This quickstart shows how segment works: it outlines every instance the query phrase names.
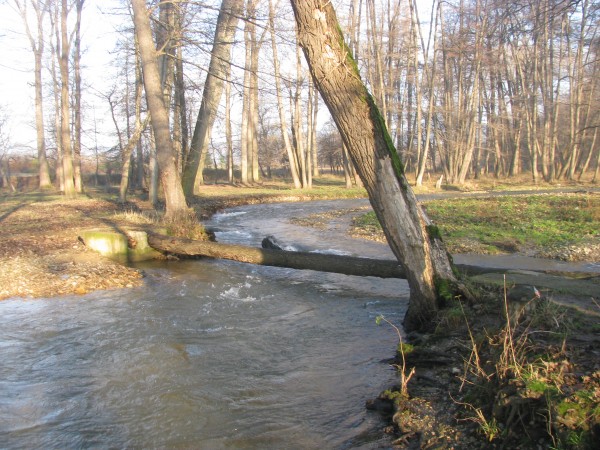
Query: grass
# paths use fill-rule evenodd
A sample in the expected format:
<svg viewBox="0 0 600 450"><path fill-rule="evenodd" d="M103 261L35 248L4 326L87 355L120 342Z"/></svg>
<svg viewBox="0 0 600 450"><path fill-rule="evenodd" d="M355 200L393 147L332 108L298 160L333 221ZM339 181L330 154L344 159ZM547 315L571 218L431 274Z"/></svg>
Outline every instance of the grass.
<svg viewBox="0 0 600 450"><path fill-rule="evenodd" d="M141 211L127 210L125 211L121 211L113 214L112 219L117 222L125 222L134 225L160 225L160 218L158 214L154 211Z"/></svg>
<svg viewBox="0 0 600 450"><path fill-rule="evenodd" d="M473 331L471 325L480 321L480 316L462 312L471 341L471 356L464 360L465 367L460 390L463 401L454 401L465 409L465 420L477 423L480 432L491 442L501 438L513 442L518 439L525 448L536 447L525 441L533 437L532 429L545 430L545 436L541 435L536 439L546 438L553 448L578 449L593 448L594 436L593 427L600 422L600 372L592 370L588 372L582 367L579 350L570 348L567 344L568 336L578 332L559 322L562 315L557 309L552 316L545 308L534 308L524 317L516 322L511 320L505 307L504 326L495 332L485 327ZM503 300L506 304L506 287Z"/></svg>
<svg viewBox="0 0 600 450"><path fill-rule="evenodd" d="M523 247L543 248L560 245L576 245L594 239L600 238L600 195L596 194L583 193L581 194L532 195L509 197L470 198L449 199L430 201L425 204L426 211L431 220L438 225L444 240L451 251L457 251L469 245L464 242L477 241L490 253L513 252ZM368 230L371 234L382 233L381 228L374 213L370 212L355 219L354 227Z"/></svg>
<svg viewBox="0 0 600 450"><path fill-rule="evenodd" d="M367 196L365 188L346 188L342 178L331 176L324 176L313 179L313 185L312 189L296 189L289 183L284 180L278 181L270 181L258 184L246 186L222 184L216 185L204 185L195 196L199 200L212 199L217 198L221 199L247 197L253 197L262 198L288 196L310 199L358 198Z"/></svg>
<svg viewBox="0 0 600 450"><path fill-rule="evenodd" d="M491 245L499 241L515 241L519 243L529 242L538 247L556 243L577 243L589 238L600 237L600 196L591 194L566 194L564 195L538 195L476 199L454 199L430 202L426 207L428 214L433 221L439 224L443 234L447 239L473 237Z"/></svg>

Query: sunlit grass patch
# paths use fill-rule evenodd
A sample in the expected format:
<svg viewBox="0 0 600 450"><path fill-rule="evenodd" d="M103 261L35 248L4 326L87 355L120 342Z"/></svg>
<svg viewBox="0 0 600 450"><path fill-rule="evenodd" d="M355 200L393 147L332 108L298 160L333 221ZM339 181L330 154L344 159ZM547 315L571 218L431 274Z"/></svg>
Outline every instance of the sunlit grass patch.
<svg viewBox="0 0 600 450"><path fill-rule="evenodd" d="M205 185L197 192L196 196L200 199L212 199L216 197L225 198L244 198L253 197L262 198L286 196L310 199L316 199L359 198L367 196L366 189L357 187L346 188L342 180L337 177L321 177L313 179L313 187L310 189L295 189L292 184L279 181L268 181L247 186L239 185Z"/></svg>
<svg viewBox="0 0 600 450"><path fill-rule="evenodd" d="M573 245L600 238L600 194L534 195L481 198L461 198L430 201L424 205L429 217L439 228L444 240L451 251L458 251L465 247L469 248L468 242L477 242L482 250L488 253L518 251L521 246L540 248L559 245ZM370 212L355 219L353 224L356 229L368 230L367 234L382 234L381 227L374 213Z"/></svg>
<svg viewBox="0 0 600 450"><path fill-rule="evenodd" d="M564 243L575 244L594 237L600 237L600 196L588 194L568 195L541 195L487 198L483 199L454 199L430 202L426 206L429 216L440 228L445 239L449 240L466 237L475 238L486 244L493 244L497 241L514 241L518 243L539 246L553 245Z"/></svg>

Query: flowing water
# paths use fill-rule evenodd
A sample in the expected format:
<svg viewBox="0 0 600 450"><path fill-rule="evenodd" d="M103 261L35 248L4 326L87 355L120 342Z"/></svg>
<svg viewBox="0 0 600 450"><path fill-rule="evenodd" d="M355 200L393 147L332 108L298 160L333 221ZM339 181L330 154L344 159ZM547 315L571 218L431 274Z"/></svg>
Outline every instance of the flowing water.
<svg viewBox="0 0 600 450"><path fill-rule="evenodd" d="M367 199L351 199L349 200L319 201L307 203L279 204L241 207L232 209L225 213L217 215L207 225L216 229L220 241L260 246L262 238L268 235L273 235L291 250L325 251L358 256L387 259L396 259L387 244L351 239L347 234L348 219L346 215L331 221L332 227L324 231L291 224L289 218L308 216L329 211L348 211L350 215L363 213L371 208ZM512 269L544 271L600 273L600 262L569 262L531 257L518 254L494 255L468 254L454 255L454 263L498 269ZM453 196L432 194L420 196L421 199L437 199Z"/></svg>
<svg viewBox="0 0 600 450"><path fill-rule="evenodd" d="M381 360L390 357L397 339L391 327L377 326L374 319L380 314L399 324L406 309L408 290L406 282L247 265L222 261L201 260L178 262L154 262L143 265L146 275L144 287L48 299L13 299L0 302L0 448L155 448L248 449L375 448L386 444L379 415L365 411L364 403L394 382L394 371ZM218 240L256 245L267 233L299 246L340 253L388 257L386 247L342 239L335 234L288 224L286 217L315 211L325 205L314 204L245 206L214 217L211 226L219 229Z"/></svg>
<svg viewBox="0 0 600 450"><path fill-rule="evenodd" d="M406 282L256 266L222 261L201 260L195 261L149 263L142 266L146 274L144 287L49 299L14 299L0 302L0 449L137 448L262 449L371 448L388 447L379 416L365 410L364 403L394 382L394 371L381 361L391 356L397 339L392 329L374 324L379 313L399 325L407 307L408 289ZM393 258L386 245L346 238L347 218L332 218L333 227L327 230L293 225L287 219L330 210L368 208L368 201L345 201L243 206L215 216L207 225L217 231L218 241L259 246L265 235L273 235L289 248L381 258ZM480 257L466 261L474 265L493 264L494 260ZM510 259L509 268L533 263L528 260Z"/></svg>

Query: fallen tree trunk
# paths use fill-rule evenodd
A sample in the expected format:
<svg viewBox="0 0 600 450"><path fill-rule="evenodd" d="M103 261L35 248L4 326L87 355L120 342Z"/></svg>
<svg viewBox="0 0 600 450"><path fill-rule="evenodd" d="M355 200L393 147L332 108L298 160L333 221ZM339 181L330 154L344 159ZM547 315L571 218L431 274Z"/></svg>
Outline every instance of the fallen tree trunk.
<svg viewBox="0 0 600 450"><path fill-rule="evenodd" d="M264 249L205 241L200 241L148 233L148 244L156 250L179 255L211 257L261 265L320 271L361 276L373 276L383 278L405 278L404 270L396 261L327 254Z"/></svg>

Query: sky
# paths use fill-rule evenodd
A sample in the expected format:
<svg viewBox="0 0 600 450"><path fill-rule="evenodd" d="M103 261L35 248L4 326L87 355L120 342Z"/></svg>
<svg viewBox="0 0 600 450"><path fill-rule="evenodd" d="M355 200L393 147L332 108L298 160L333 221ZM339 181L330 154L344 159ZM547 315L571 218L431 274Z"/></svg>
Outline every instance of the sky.
<svg viewBox="0 0 600 450"><path fill-rule="evenodd" d="M2 49L2 57L0 61L0 113L7 118L7 130L10 141L13 145L13 152L29 154L35 154L34 102L33 53L26 37L22 20L10 1L0 3L0 45ZM110 53L117 38L115 27L120 19L110 12L114 6L118 6L120 0L86 0L82 20L82 45L85 53L82 58L83 68L83 76L87 77L96 72L93 85L94 89L102 90L111 80L106 75L110 70L112 57ZM95 114L101 130L111 126L109 114L108 104L88 90L85 101L93 107L87 112L88 116ZM110 145L106 137L100 135L101 145ZM89 135L87 145L93 145L94 137ZM44 71L44 76L49 82L49 73ZM46 54L50 51L47 45ZM35 26L33 21L29 26Z"/></svg>
<svg viewBox="0 0 600 450"><path fill-rule="evenodd" d="M4 130L12 144L12 153L35 155L34 101L33 76L33 55L24 31L22 20L14 8L12 0L0 1L0 47L2 51L0 62L0 114L6 118L8 122ZM99 148L109 148L115 145L114 130L107 101L94 93L108 90L114 76L112 51L118 36L116 29L118 25L130 19L114 13L123 0L86 0L82 20L82 44L84 52L82 59L84 81L91 85L84 93L84 101L88 108L84 113L85 127L88 133L82 137L84 150L95 146L96 136L92 132L95 116L95 122L99 131L97 137ZM417 0L422 23L428 21L432 0ZM49 82L49 73L44 71L45 80ZM46 54L50 51L47 45Z"/></svg>

